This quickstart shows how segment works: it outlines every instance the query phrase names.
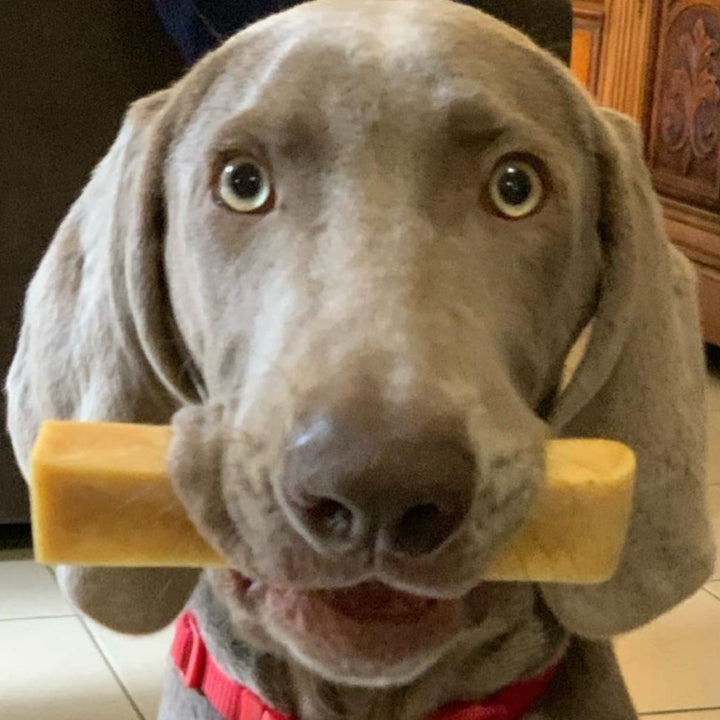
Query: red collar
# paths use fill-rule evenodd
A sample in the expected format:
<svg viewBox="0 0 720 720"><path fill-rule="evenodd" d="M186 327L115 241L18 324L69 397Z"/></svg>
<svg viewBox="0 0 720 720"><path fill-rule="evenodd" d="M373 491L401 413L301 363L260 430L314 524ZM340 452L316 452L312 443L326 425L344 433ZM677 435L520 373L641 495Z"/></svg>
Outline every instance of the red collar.
<svg viewBox="0 0 720 720"><path fill-rule="evenodd" d="M260 698L244 686L226 675L208 652L200 632L196 618L191 612L185 612L177 621L171 655L186 687L201 692L224 720L292 720L269 706ZM518 720L536 704L558 669L557 663L539 676L510 684L481 702L458 702L447 705L431 716L430 720Z"/></svg>

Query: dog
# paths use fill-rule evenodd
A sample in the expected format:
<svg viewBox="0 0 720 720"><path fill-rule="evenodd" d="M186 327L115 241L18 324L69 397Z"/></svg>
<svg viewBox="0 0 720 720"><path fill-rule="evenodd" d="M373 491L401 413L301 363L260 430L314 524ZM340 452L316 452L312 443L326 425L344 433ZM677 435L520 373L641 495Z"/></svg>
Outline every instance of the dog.
<svg viewBox="0 0 720 720"><path fill-rule="evenodd" d="M648 622L693 593L710 574L714 559L704 488L704 369L693 271L668 242L634 122L598 106L559 62L523 35L480 11L445 0L315 0L247 27L197 64L180 82L132 105L116 140L61 225L28 290L19 344L8 378L9 432L24 473L40 421L49 417L174 425L169 462L174 488L200 533L228 560L228 570L58 568L59 583L78 608L110 627L129 633L153 632L189 608L215 664L275 712L304 720L420 720L457 701L477 701L553 670L525 717L587 720L636 717L613 653L611 637ZM638 473L627 542L615 576L600 585L484 582L483 570L527 514L543 473L543 443L550 436L599 436L624 441L637 453ZM163 692L159 718L218 720L222 713L172 665ZM570 373L566 359L584 346Z"/></svg>

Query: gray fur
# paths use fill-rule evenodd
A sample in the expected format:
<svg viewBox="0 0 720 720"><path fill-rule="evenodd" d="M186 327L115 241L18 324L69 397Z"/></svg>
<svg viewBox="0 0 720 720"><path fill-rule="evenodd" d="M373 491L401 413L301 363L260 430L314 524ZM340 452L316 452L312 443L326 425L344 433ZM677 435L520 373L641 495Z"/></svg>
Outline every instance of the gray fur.
<svg viewBox="0 0 720 720"><path fill-rule="evenodd" d="M29 288L20 342L8 380L9 429L24 472L39 424L45 417L174 424L171 470L176 491L202 534L238 569L259 581L240 603L230 573L172 570L60 569L60 584L81 610L122 632L148 631L170 622L189 597L213 652L225 669L280 709L306 720L415 720L456 699L480 698L514 680L541 671L568 649L562 672L532 718L634 718L608 639L651 620L694 592L709 575L714 557L704 491L704 417L702 351L692 270L665 238L659 205L643 162L638 133L629 120L597 107L560 64L513 30L470 8L438 0L319 0L278 15L241 32L170 88L133 106L116 141L64 221ZM391 405L460 418L479 461L477 496L467 525L436 552L412 560L370 557L357 552L320 555L301 535L278 500L277 483L289 432L312 396L353 403L372 390ZM638 455L638 482L627 546L616 576L600 586L480 584L484 567L527 512L542 473L542 445L547 436L601 436L626 441ZM294 633L276 621L266 599L273 587L337 586L372 577L420 594L463 597L463 623L451 640L411 652L391 647L383 660L335 651L320 635ZM227 146L266 154L278 187L277 208L266 216L237 215L213 201L212 169ZM488 212L482 197L494 161L508 151L531 152L545 161L551 181L542 211L511 223ZM160 717L215 719L202 700L185 690L170 671ZM585 355L565 388L566 357L594 317ZM489 139L500 125L508 131L494 145Z"/></svg>

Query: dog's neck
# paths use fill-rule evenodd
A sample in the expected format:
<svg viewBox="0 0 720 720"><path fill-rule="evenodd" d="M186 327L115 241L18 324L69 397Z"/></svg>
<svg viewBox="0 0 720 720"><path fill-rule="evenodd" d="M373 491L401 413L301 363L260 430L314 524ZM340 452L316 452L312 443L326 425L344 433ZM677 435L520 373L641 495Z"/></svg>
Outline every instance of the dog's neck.
<svg viewBox="0 0 720 720"><path fill-rule="evenodd" d="M283 714L302 720L413 720L429 717L441 706L459 699L483 698L517 679L535 674L549 665L564 651L568 637L537 599L530 599L535 590L529 587L517 590L526 597L515 599L516 610L521 606L526 610L516 615L512 627L499 632L490 628L469 632L447 656L414 682L402 687L374 688L355 687L329 682L294 661L255 649L249 644L234 638L228 613L215 596L208 582L203 577L189 606L197 616L209 651L225 672L255 692Z"/></svg>

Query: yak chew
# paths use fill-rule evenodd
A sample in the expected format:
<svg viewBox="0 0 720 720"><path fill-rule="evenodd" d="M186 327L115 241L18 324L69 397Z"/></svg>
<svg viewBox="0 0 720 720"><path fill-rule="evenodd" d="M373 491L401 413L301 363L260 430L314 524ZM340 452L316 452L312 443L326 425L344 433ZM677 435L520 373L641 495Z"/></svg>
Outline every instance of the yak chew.
<svg viewBox="0 0 720 720"><path fill-rule="evenodd" d="M520 528L502 548L485 573L487 580L579 583L600 583L612 577L620 560L630 519L636 466L634 453L623 443L602 439L560 439L547 441L546 448L545 482L539 489L529 514Z"/></svg>
<svg viewBox="0 0 720 720"><path fill-rule="evenodd" d="M63 421L45 421L40 430L31 459L31 500L35 555L38 562L98 566L174 566L201 567L225 565L223 558L201 538L173 491L166 463L172 428L167 426ZM526 521L490 562L485 577L494 581L513 581L595 583L611 578L622 552L631 508L635 461L632 451L619 442L594 439L563 439L547 441L545 482L539 488Z"/></svg>
<svg viewBox="0 0 720 720"><path fill-rule="evenodd" d="M96 566L215 566L224 564L222 560L201 538L172 489L166 466L166 459L171 438L171 427L133 424L47 421L42 424L32 453L30 482L31 514L35 557L39 562Z"/></svg>

